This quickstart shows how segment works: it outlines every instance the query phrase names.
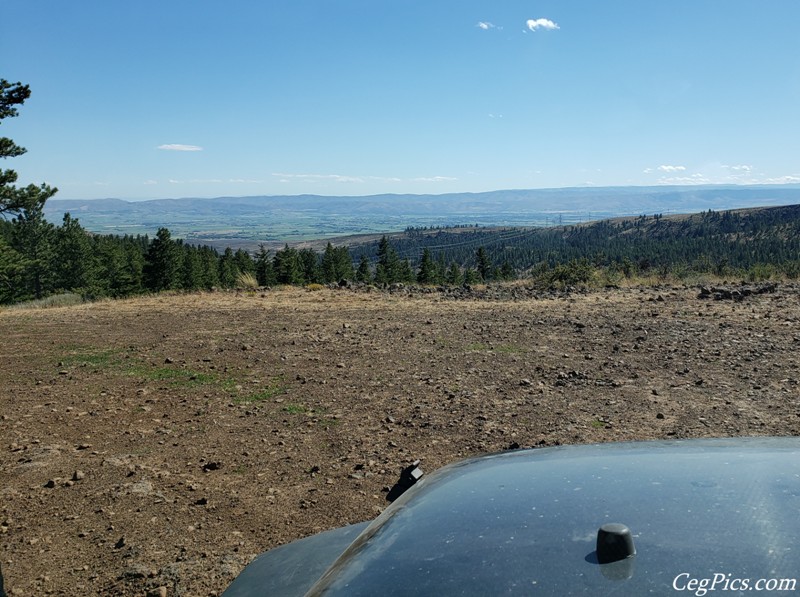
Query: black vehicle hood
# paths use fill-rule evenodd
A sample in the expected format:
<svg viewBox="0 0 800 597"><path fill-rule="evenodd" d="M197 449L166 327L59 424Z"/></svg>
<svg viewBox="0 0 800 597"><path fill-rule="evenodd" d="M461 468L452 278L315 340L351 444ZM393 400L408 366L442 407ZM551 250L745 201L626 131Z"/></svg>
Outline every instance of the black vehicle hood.
<svg viewBox="0 0 800 597"><path fill-rule="evenodd" d="M316 584L308 577L304 587L293 587L313 595L460 595L675 594L674 584L726 574L728 579L789 579L800 574L800 515L800 438L739 438L728 439L622 443L523 450L485 456L449 465L424 478L387 509L358 536ZM638 554L615 564L598 565L594 547L599 526L619 522L631 529ZM260 596L258 577L250 577L251 594ZM274 590L269 595L303 594Z"/></svg>

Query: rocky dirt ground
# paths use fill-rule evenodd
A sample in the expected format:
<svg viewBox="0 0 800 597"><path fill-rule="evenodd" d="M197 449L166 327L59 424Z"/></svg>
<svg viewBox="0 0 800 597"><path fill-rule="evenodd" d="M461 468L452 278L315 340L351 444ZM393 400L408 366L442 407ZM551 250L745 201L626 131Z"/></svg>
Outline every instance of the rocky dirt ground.
<svg viewBox="0 0 800 597"><path fill-rule="evenodd" d="M10 595L219 595L251 558L269 548L323 530L374 517L386 505L385 496L403 466L418 457L427 472L464 457L516 447L661 438L800 434L800 286L780 285L771 292L747 294L701 293L699 288L635 288L543 296L517 288L512 292L441 293L369 292L365 289L281 290L151 297L46 310L11 310L0 313L0 561Z"/></svg>

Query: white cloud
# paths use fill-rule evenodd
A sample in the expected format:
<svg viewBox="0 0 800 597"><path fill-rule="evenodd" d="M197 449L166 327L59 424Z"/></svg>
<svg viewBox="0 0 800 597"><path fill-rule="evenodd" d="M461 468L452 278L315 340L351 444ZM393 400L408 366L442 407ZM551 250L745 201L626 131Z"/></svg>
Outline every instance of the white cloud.
<svg viewBox="0 0 800 597"><path fill-rule="evenodd" d="M157 181L152 179L145 180L143 184L148 185L157 185L158 183Z"/></svg>
<svg viewBox="0 0 800 597"><path fill-rule="evenodd" d="M312 182L320 180L331 180L336 182L349 183L360 183L364 182L363 178L359 177L339 175L337 174L299 174L273 173L272 176L281 177L283 181L288 181L288 179L298 179Z"/></svg>
<svg viewBox="0 0 800 597"><path fill-rule="evenodd" d="M202 151L204 148L197 146L193 145L177 144L165 144L158 146L159 150L191 152L196 151Z"/></svg>
<svg viewBox="0 0 800 597"><path fill-rule="evenodd" d="M443 176L423 177L404 179L397 177L365 176L353 176L334 174L322 174L272 173L272 176L279 178L279 182L286 183L294 181L310 182L329 181L345 183L363 183L367 181L376 181L397 183L404 182L445 182L459 180L456 178Z"/></svg>
<svg viewBox="0 0 800 597"><path fill-rule="evenodd" d="M439 176L435 176L433 177L421 177L410 179L414 182L442 182L455 181L459 179L453 177Z"/></svg>
<svg viewBox="0 0 800 597"><path fill-rule="evenodd" d="M171 184L218 184L226 182L219 179L196 179L182 180L170 179L167 181Z"/></svg>
<svg viewBox="0 0 800 597"><path fill-rule="evenodd" d="M672 173L677 172L681 172L686 170L686 166L674 165L661 165L656 169L662 172Z"/></svg>
<svg viewBox="0 0 800 597"><path fill-rule="evenodd" d="M526 21L526 25L529 30L534 32L538 29L554 30L561 29L556 23L549 19L545 18L539 18L537 19L529 19Z"/></svg>
<svg viewBox="0 0 800 597"><path fill-rule="evenodd" d="M775 178L770 178L760 181L764 184L793 184L800 183L800 176L788 175Z"/></svg>
<svg viewBox="0 0 800 597"><path fill-rule="evenodd" d="M487 30L494 28L496 26L489 22L479 22L477 25L480 29Z"/></svg>
<svg viewBox="0 0 800 597"><path fill-rule="evenodd" d="M711 184L714 182L701 173L696 173L689 176L675 177L663 177L658 180L658 184L667 185L696 185Z"/></svg>
<svg viewBox="0 0 800 597"><path fill-rule="evenodd" d="M750 173L753 169L753 167L749 165L723 165L723 168L726 168L735 172Z"/></svg>

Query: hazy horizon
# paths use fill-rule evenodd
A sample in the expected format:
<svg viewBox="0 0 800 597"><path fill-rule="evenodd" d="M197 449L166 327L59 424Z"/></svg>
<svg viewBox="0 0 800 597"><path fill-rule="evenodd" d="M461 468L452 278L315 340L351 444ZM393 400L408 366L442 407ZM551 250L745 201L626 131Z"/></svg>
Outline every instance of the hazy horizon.
<svg viewBox="0 0 800 597"><path fill-rule="evenodd" d="M781 183L739 184L730 183L726 184L717 184L651 185L620 185L586 186L545 187L533 188L501 188L482 191L461 191L437 193L392 193L344 194L340 195L309 193L285 194L258 194L236 195L153 197L145 198L115 197L111 196L90 198L86 197L65 197L56 195L49 201L92 201L115 200L131 203L166 200L203 200L257 198L288 198L310 196L323 198L327 197L336 198L365 198L381 196L433 196L472 195L513 192L523 192L582 191L617 189L647 189L667 191L677 189L683 190L698 189L729 188L734 189L763 188L782 189L800 189L800 183Z"/></svg>

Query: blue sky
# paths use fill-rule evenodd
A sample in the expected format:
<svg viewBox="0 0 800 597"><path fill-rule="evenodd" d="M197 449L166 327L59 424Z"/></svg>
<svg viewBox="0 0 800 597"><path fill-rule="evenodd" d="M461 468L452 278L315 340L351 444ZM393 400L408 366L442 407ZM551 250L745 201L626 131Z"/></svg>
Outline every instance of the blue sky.
<svg viewBox="0 0 800 597"><path fill-rule="evenodd" d="M438 193L545 187L672 184L800 182L800 3L796 0L547 1L401 0L269 0L264 2L187 0L116 2L105 0L4 0L0 39L3 62L0 77L30 84L33 93L17 118L4 121L0 131L28 149L28 154L3 164L18 171L21 184L46 182L60 188L58 198L145 198L296 194L361 195L379 193Z"/></svg>

